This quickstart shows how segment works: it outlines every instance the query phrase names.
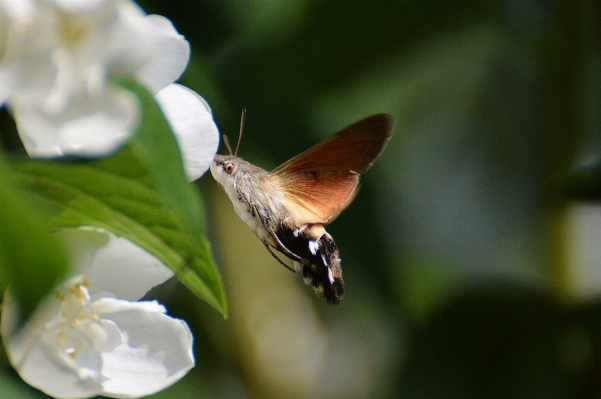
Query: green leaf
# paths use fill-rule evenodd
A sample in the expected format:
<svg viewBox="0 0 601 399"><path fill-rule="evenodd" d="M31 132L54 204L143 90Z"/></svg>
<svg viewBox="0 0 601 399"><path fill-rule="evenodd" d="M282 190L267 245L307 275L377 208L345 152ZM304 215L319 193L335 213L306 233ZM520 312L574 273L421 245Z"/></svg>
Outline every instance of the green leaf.
<svg viewBox="0 0 601 399"><path fill-rule="evenodd" d="M200 200L198 194L188 182L184 170L180 149L168 123L164 117L160 108L152 95L142 86L133 79L121 82L123 86L131 91L139 98L143 110L142 123L138 130L135 140L139 145L133 147L137 155L149 169L157 193L169 208L178 213L187 229L199 238L203 235L204 220L202 216Z"/></svg>
<svg viewBox="0 0 601 399"><path fill-rule="evenodd" d="M104 228L128 239L155 255L174 271L183 284L227 317L228 307L222 279L211 253L209 244L203 233L204 223L199 195L186 179L177 142L153 97L137 84L126 82L127 86L141 99L143 113L141 125L135 138L116 154L102 160L77 162L37 161L18 161L19 176L22 184L30 189L32 195L58 210L52 224L57 227L76 227L86 225Z"/></svg>
<svg viewBox="0 0 601 399"><path fill-rule="evenodd" d="M24 199L23 193L18 192L12 181L8 165L0 159L0 227L0 279L3 285L9 285L21 307L22 320L26 320L41 299L50 292L57 282L65 275L67 268L67 263L58 245L52 237L50 226L46 225L41 214Z"/></svg>
<svg viewBox="0 0 601 399"><path fill-rule="evenodd" d="M25 161L17 163L18 175L23 186L29 189L32 194L52 204L59 211L52 221L55 227L93 226L109 230L132 241L156 256L175 272L182 282L192 291L227 316L227 304L222 280L211 254L208 242L203 236L199 238L189 230L179 214L166 206L155 190L151 176L143 167L131 147L127 146L111 157L103 160L78 163L39 161Z"/></svg>
<svg viewBox="0 0 601 399"><path fill-rule="evenodd" d="M22 380L11 370L4 368L0 370L0 390L3 398L20 399L46 399L49 397L28 385Z"/></svg>

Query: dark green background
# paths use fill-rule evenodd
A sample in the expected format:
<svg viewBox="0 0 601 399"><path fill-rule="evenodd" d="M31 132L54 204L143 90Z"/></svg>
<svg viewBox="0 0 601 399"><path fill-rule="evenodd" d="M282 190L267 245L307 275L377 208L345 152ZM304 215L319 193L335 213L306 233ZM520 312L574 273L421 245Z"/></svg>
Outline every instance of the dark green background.
<svg viewBox="0 0 601 399"><path fill-rule="evenodd" d="M601 307L596 292L582 293L568 282L579 278L565 252L571 206L583 199L594 205L600 194L601 114L601 7L598 1L301 1L140 1L145 11L167 16L192 45L192 61L182 81L209 101L219 128L235 142L242 106L249 110L240 155L268 170L346 125L377 111L394 114L397 127L385 153L364 178L362 189L354 203L328 228L341 252L347 295L339 307L330 307L307 288L302 289L327 335L355 337L334 347L339 352L365 355L339 358L370 363L367 381L356 392L309 386L274 389L264 371L254 369L248 341L236 327L236 303L230 276L245 264L228 265L221 254L238 250L240 243L219 239L215 205L227 199L208 174L198 183L207 201L209 234L228 289L232 314L228 322L173 281L157 293L172 313L186 319L194 329L197 366L183 381L156 397L217 398L262 397L487 398L601 398ZM362 367L338 365L335 358L329 370L315 370L354 383L362 376L342 373ZM262 265L288 278L287 272L273 260ZM574 169L588 160L587 169ZM230 208L231 223L238 223Z"/></svg>
<svg viewBox="0 0 601 399"><path fill-rule="evenodd" d="M268 170L349 123L375 112L391 112L397 120L396 131L385 153L365 177L359 198L328 228L340 248L348 294L339 308L328 307L306 289L326 328L354 331L360 323L373 323L374 332L361 337L368 353L379 340L387 356L366 355L377 361L366 389L353 395L330 392L322 397L479 398L592 398L601 397L601 308L593 295L583 298L565 281L572 272L564 252L566 213L575 197L595 197L599 179L573 178L573 167L588 159L598 159L601 148L601 5L591 1L285 1L143 2L147 10L168 16L193 45L193 62L183 80L209 101L220 129L235 141L241 107L249 110L240 155ZM199 316L199 329L207 331L207 341L197 337L199 397L206 391L217 397L305 396L294 389L273 393L245 358L244 348L227 357L211 328L233 328L233 319L218 327ZM226 200L208 175L200 184L206 195ZM237 243L213 239L216 253L237 250ZM221 339L234 347L246 341L229 337ZM278 268L277 263L265 263L264 268Z"/></svg>

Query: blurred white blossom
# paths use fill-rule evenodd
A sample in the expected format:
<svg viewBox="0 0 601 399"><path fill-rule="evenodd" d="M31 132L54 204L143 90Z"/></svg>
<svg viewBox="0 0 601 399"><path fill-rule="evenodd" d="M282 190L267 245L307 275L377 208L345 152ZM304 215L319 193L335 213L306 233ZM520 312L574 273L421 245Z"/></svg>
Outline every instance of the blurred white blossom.
<svg viewBox="0 0 601 399"><path fill-rule="evenodd" d="M592 300L601 296L601 206L597 203L574 202L568 206L565 218L565 253L566 269L563 277L567 293L575 298Z"/></svg>
<svg viewBox="0 0 601 399"><path fill-rule="evenodd" d="M70 155L98 156L115 150L134 132L139 116L138 104L133 95L110 82L111 76L133 76L154 94L177 79L186 67L190 52L189 44L175 29L168 19L155 15L147 15L131 0L0 0L0 104L7 103L15 118L19 133L30 156L43 157Z"/></svg>
<svg viewBox="0 0 601 399"><path fill-rule="evenodd" d="M1 333L12 365L26 382L51 396L61 398L85 398L100 395L112 397L141 397L164 389L182 378L194 365L192 349L192 335L186 323L166 315L164 307L155 301L135 302L151 288L169 278L173 273L154 257L125 239L109 234L107 239L91 232L91 237L100 242L90 244L90 239L76 235L82 231L68 231L67 235L72 246L78 250L73 252L76 266L85 275L77 275L57 289L56 294L43 301L26 323L15 332L19 313L9 293L6 297L1 322Z"/></svg>
<svg viewBox="0 0 601 399"><path fill-rule="evenodd" d="M215 156L219 143L219 131L213 119L211 109L204 99L192 90L177 84L172 84L158 92L155 97L172 128L180 148L187 177L191 181L198 179L207 171Z"/></svg>

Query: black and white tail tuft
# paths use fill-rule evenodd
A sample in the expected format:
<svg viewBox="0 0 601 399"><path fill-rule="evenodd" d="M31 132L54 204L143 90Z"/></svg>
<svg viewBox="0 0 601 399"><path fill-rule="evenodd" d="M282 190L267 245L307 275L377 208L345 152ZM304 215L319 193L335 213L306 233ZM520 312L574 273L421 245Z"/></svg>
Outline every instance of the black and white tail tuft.
<svg viewBox="0 0 601 399"><path fill-rule="evenodd" d="M330 235L326 233L317 240L309 241L309 253L303 258L303 277L306 284L312 286L317 294L323 294L327 301L332 305L336 305L340 302L344 295L344 287L338 249Z"/></svg>

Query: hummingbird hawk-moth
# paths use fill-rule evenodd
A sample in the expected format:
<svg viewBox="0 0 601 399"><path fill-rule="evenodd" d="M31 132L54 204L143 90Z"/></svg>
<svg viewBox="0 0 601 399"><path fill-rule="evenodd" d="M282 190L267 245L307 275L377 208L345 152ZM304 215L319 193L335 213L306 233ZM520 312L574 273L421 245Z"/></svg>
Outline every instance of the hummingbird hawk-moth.
<svg viewBox="0 0 601 399"><path fill-rule="evenodd" d="M381 113L365 118L349 126L282 164L269 172L248 162L237 156L238 146L233 154L225 135L224 140L229 150L230 155L216 155L210 169L213 176L224 189L234 206L236 212L277 260L291 271L302 271L305 284L312 285L317 294L323 293L329 304L337 305L345 294L339 252L331 235L323 227L333 221L352 201L358 192L360 175L369 169L383 151L392 134L394 122L392 115ZM294 261L294 270L281 261L273 252L271 247Z"/></svg>

